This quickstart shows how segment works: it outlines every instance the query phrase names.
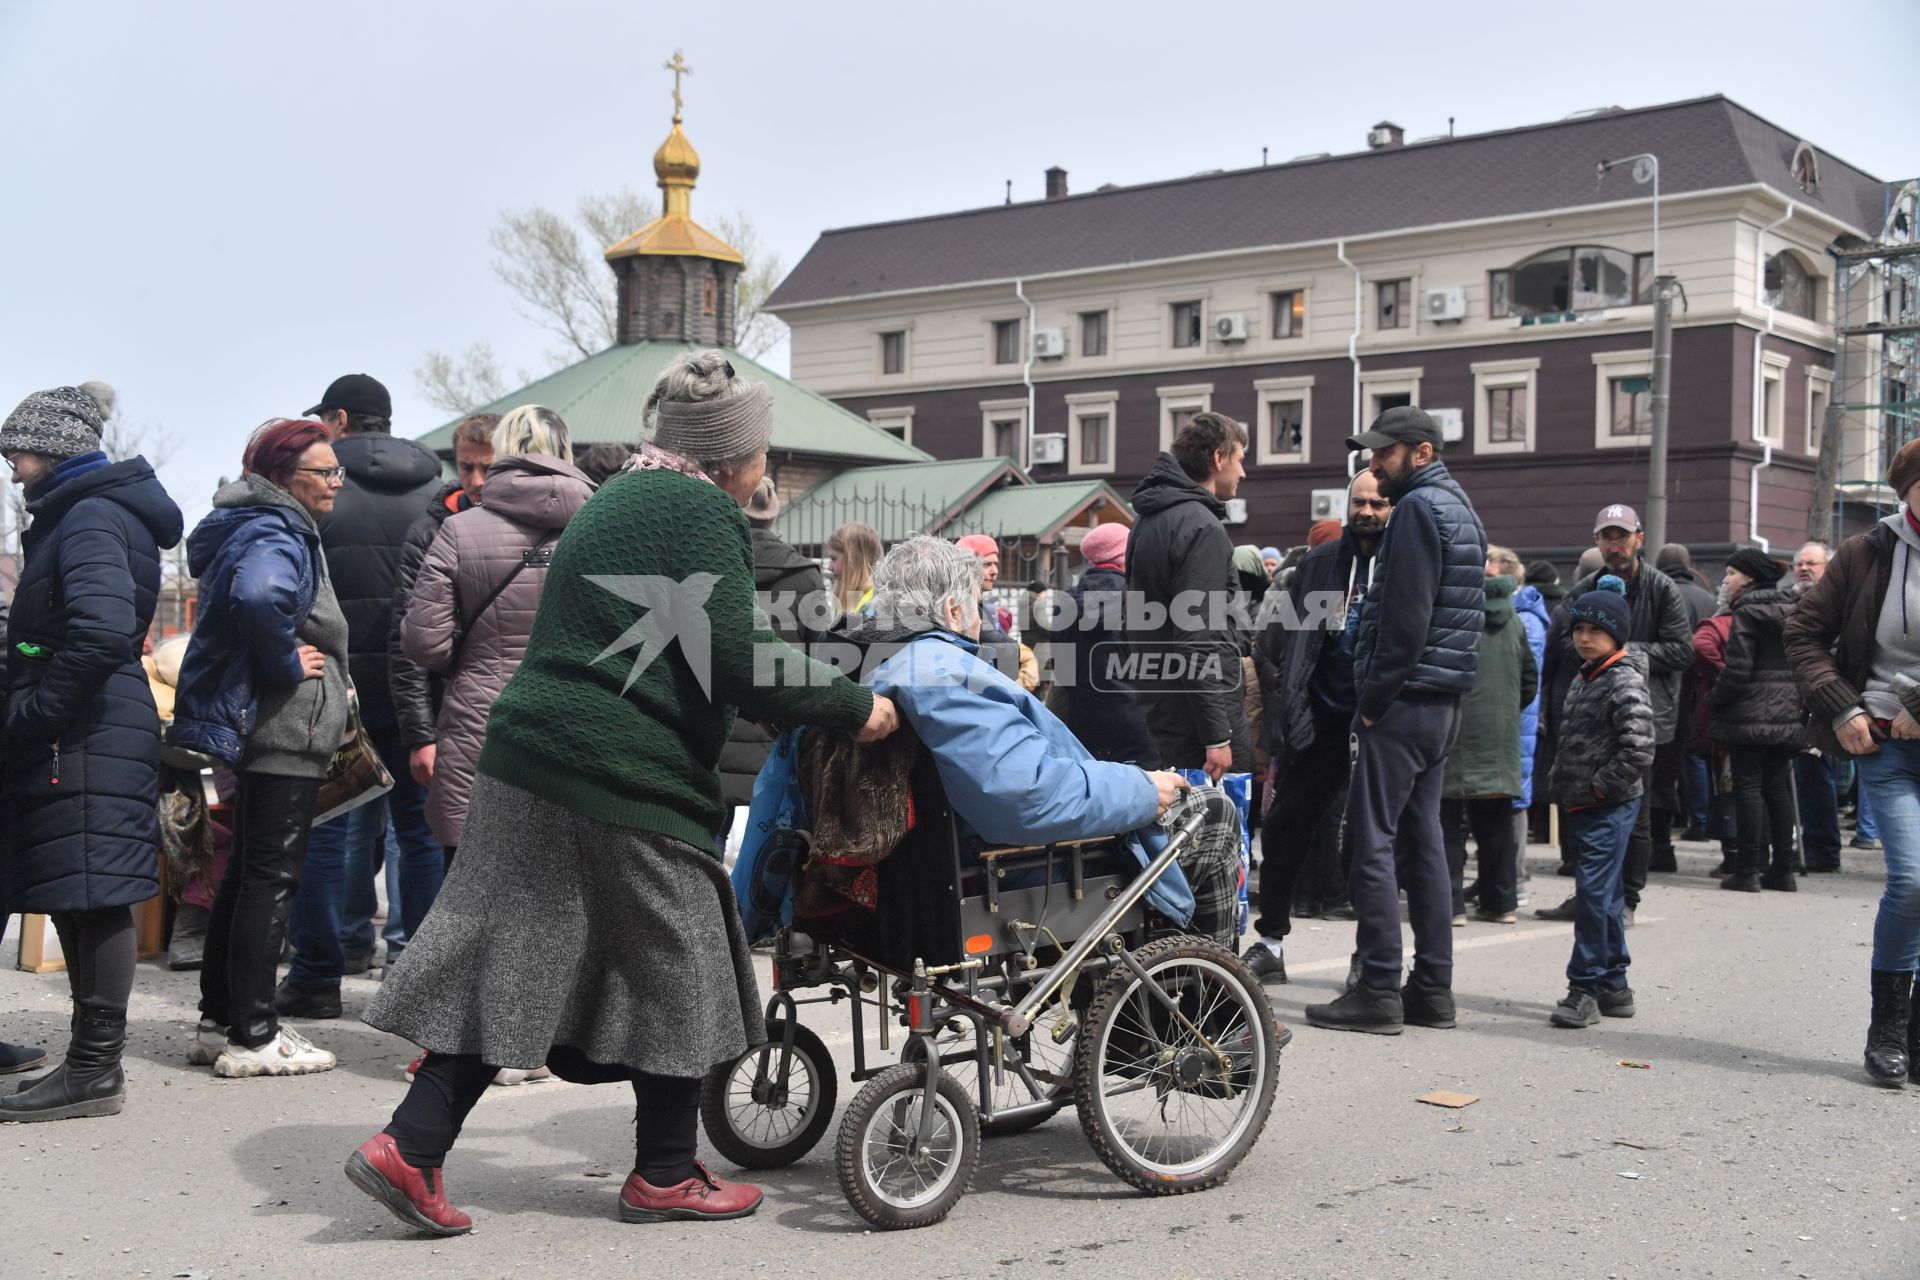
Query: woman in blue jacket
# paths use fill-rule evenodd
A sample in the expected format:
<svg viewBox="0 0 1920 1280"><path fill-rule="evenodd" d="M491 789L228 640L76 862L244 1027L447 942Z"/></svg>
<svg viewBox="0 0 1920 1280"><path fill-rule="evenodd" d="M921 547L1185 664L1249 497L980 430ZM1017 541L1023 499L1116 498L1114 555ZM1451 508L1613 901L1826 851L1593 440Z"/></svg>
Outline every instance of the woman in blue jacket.
<svg viewBox="0 0 1920 1280"><path fill-rule="evenodd" d="M278 1022L273 1000L278 951L305 856L316 794L348 723L347 624L328 577L316 522L331 509L344 477L321 423L278 419L257 431L244 459L242 479L217 491L213 511L189 536L189 566L201 587L198 621L181 669L170 741L221 760L239 773L232 853L212 907L201 975L201 1019L187 1059L227 1079L302 1074L332 1069L336 1058Z"/></svg>
<svg viewBox="0 0 1920 1280"><path fill-rule="evenodd" d="M183 517L142 457L113 463L100 447L104 413L94 397L80 388L62 387L29 395L0 426L0 450L25 493L31 520L10 621L5 781L8 845L3 864L6 912L49 913L59 935L73 999L72 1036L62 1064L10 1096L0 1096L0 1121L38 1121L119 1113L126 1093L121 1061L136 952L132 905L157 895L159 720L140 658L160 587L160 550L178 544Z"/></svg>

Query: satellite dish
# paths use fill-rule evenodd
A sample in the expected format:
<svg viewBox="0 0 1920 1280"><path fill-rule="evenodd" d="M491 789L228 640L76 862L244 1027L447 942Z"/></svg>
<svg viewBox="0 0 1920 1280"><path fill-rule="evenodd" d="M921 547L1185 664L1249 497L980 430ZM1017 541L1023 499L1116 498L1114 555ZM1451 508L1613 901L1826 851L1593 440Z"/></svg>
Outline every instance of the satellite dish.
<svg viewBox="0 0 1920 1280"><path fill-rule="evenodd" d="M1647 157L1641 157L1635 161L1631 173L1632 178L1635 183L1644 185L1653 181L1656 171L1655 161Z"/></svg>

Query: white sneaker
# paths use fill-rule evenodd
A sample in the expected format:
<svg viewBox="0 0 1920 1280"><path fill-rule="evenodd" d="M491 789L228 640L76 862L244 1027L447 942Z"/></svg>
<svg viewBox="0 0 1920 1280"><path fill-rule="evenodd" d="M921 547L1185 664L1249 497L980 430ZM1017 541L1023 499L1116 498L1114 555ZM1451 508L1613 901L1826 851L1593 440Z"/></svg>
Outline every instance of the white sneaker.
<svg viewBox="0 0 1920 1280"><path fill-rule="evenodd" d="M536 1083L551 1079L550 1068L543 1066L533 1069L500 1068L491 1084L498 1086L515 1086L530 1083Z"/></svg>
<svg viewBox="0 0 1920 1280"><path fill-rule="evenodd" d="M213 1075L223 1078L247 1078L263 1076L285 1076L316 1073L332 1070L338 1062L334 1054L316 1047L299 1033L283 1025L274 1040L256 1048L243 1048L228 1042L214 1063Z"/></svg>
<svg viewBox="0 0 1920 1280"><path fill-rule="evenodd" d="M187 1054L188 1064L196 1066L211 1066L226 1047L227 1028L206 1019L200 1019Z"/></svg>

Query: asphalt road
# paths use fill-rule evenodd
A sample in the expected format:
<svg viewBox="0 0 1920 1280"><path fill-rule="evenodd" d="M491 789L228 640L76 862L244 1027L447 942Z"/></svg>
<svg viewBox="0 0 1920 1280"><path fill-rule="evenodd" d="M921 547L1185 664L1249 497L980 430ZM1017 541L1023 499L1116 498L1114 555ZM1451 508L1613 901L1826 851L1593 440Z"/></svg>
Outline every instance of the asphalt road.
<svg viewBox="0 0 1920 1280"><path fill-rule="evenodd" d="M1224 1188L1160 1200L1134 1195L1095 1159L1070 1110L1030 1134L989 1142L970 1192L943 1224L912 1233L870 1233L839 1194L827 1141L799 1164L761 1179L769 1198L757 1217L730 1224L621 1225L614 1206L631 1148L631 1101L621 1090L550 1083L489 1091L447 1167L452 1195L477 1221L471 1236L437 1241L413 1236L343 1179L340 1165L400 1099L410 1047L349 1019L305 1027L342 1060L333 1074L231 1083L184 1065L195 979L143 965L133 1000L128 1109L116 1118L0 1128L0 1277L738 1276L1463 1277L1920 1277L1920 1091L1872 1088L1861 1073L1870 925L1880 879L1877 855L1847 853L1852 872L1803 880L1797 896L1721 894L1705 873L1717 855L1703 846L1683 850L1681 875L1656 877L1630 938L1640 1016L1579 1033L1550 1028L1545 1017L1561 991L1571 926L1532 921L1456 932L1460 1028L1378 1037L1315 1031L1300 1020L1302 1004L1328 999L1345 972L1352 925L1309 921L1288 948L1293 983L1268 990L1297 1037L1282 1059L1279 1097L1262 1140ZM0 1036L63 1045L67 1015L64 977L0 973ZM1566 891L1536 847L1535 904ZM1479 1097L1460 1111L1415 1102L1435 1088ZM810 1023L842 1051L845 1025L825 1010ZM349 980L348 1013L365 1006L374 984Z"/></svg>

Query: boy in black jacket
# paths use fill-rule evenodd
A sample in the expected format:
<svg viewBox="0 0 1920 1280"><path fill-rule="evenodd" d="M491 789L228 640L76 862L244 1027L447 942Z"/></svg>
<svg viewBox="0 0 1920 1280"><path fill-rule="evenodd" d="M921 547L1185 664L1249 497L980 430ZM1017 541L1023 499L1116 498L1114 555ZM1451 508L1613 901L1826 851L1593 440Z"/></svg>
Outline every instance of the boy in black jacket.
<svg viewBox="0 0 1920 1280"><path fill-rule="evenodd" d="M1573 642L1583 664L1567 692L1551 783L1552 800L1562 807L1576 866L1575 942L1568 967L1569 990L1550 1016L1553 1025L1574 1028L1593 1026L1601 1016L1630 1017L1636 1012L1625 974L1630 960L1624 938L1624 868L1628 841L1643 799L1642 774L1653 758L1654 729L1644 656L1625 647L1631 619L1623 581L1603 574L1593 590L1579 597L1569 610Z"/></svg>

